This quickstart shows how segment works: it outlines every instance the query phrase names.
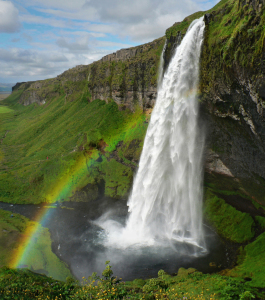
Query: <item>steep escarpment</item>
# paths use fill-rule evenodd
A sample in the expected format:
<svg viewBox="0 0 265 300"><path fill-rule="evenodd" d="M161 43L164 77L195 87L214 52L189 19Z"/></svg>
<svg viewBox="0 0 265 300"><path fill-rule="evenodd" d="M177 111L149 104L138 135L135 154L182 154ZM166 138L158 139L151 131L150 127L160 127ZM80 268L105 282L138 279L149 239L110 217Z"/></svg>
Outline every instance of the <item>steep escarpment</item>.
<svg viewBox="0 0 265 300"><path fill-rule="evenodd" d="M159 62L159 60L165 41L163 37L150 43L141 46L126 50L120 50L114 54L103 57L100 61L93 64L90 69L91 71L90 75L89 86L92 95L92 99L113 99L121 108L128 108L132 110L135 105L139 105L141 108L146 109L154 106L157 92L157 73Z"/></svg>
<svg viewBox="0 0 265 300"><path fill-rule="evenodd" d="M123 49L104 57L98 61L86 66L80 65L63 73L55 78L31 83L22 83L16 89L23 90L20 100L20 104L27 105L34 103L43 104L51 98L64 94L66 102L74 100L81 84L81 86L88 85L90 94L87 100L92 101L96 99L100 99L108 102L113 100L119 105L120 109L124 109L128 108L133 111L137 105L144 109L153 107L156 98L157 86L157 71L160 57L165 40L163 37L150 43L127 49Z"/></svg>
<svg viewBox="0 0 265 300"><path fill-rule="evenodd" d="M201 74L201 96L202 108L207 124L208 148L211 153L210 157L213 158L213 151L216 155L215 160L221 161L227 175L241 178L246 182L251 178L261 189L264 185L265 171L265 117L264 110L265 104L263 90L265 85L264 48L264 33L265 15L264 2L254 0L252 1L228 1L220 8L212 12L207 27L202 53ZM208 165L214 171L214 165L210 161ZM265 200L262 196L258 199L264 204Z"/></svg>
<svg viewBox="0 0 265 300"><path fill-rule="evenodd" d="M103 195L118 198L125 197L128 193L132 183L133 173L137 167L150 114L149 108L153 106L156 96L157 73L158 65L165 39L161 38L150 43L128 49L124 49L104 57L99 61L87 66L78 66L63 73L55 78L27 83L20 83L15 86L12 94L3 104L12 107L14 114L0 116L1 153L0 168L0 200L5 201L10 201L23 203L50 202L69 199L76 201L89 201Z"/></svg>

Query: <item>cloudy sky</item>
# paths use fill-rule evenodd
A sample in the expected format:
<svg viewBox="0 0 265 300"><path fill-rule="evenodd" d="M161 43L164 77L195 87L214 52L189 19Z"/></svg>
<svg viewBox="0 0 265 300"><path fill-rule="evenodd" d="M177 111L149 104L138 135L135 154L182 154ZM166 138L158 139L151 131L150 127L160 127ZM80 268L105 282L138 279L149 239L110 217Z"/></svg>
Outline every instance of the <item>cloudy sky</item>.
<svg viewBox="0 0 265 300"><path fill-rule="evenodd" d="M99 59L103 56L122 48L126 48L148 42L164 35L166 29L175 22L180 21L188 15L200 10L206 10L214 6L219 0L204 1L199 0L75 0L0 0L0 82L9 83L49 78L54 77L66 70L80 64L88 64Z"/></svg>

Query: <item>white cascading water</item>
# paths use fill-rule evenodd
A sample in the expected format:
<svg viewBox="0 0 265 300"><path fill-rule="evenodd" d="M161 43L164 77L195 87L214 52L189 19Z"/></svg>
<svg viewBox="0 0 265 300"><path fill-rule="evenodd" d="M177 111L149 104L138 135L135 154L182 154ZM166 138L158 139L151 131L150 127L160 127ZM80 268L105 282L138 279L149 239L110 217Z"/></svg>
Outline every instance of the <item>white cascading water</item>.
<svg viewBox="0 0 265 300"><path fill-rule="evenodd" d="M158 72L157 87L158 91L160 89L163 81L164 64L165 63L164 60L164 55L167 45L167 39L166 41L163 48L162 53L160 57L160 60Z"/></svg>
<svg viewBox="0 0 265 300"><path fill-rule="evenodd" d="M129 216L125 227L117 226L117 222L102 219L98 222L108 233L108 244L117 247L126 247L134 245L147 245L162 244L168 241L173 241L195 245L204 250L204 236L202 226L202 165L203 137L198 126L198 107L197 90L199 70L199 62L205 24L202 17L200 19L193 21L181 43L176 50L175 54L171 61L160 85L155 107L153 111L146 135L138 169L128 203L129 211Z"/></svg>

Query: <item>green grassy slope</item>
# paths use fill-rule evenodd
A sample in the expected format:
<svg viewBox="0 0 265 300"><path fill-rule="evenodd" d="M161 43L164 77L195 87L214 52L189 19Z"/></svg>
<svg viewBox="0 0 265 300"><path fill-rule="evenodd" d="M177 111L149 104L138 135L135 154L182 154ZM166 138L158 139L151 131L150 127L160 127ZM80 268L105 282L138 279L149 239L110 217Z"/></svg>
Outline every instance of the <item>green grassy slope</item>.
<svg viewBox="0 0 265 300"><path fill-rule="evenodd" d="M1 103L13 110L8 113L0 114L0 134L1 138L0 151L0 201L16 203L35 203L58 200L53 191L62 189L66 186L72 186L64 196L67 198L72 196L72 192L81 188L89 183L94 183L104 179L106 183L106 194L115 197L123 196L129 189L132 178L132 169L137 165L126 158L130 154L129 147L134 140L136 155L135 159L139 159L140 151L146 128L145 117L141 112L119 111L118 107L113 101L107 104L103 101L97 100L88 103L89 92L87 86L83 86L82 92L77 93L74 101L65 101L65 94L60 95L51 99L41 106L34 104L25 107L17 103L22 91L16 91ZM116 150L119 141L124 141L117 154L111 159L110 154ZM115 182L124 182L123 186L116 190ZM95 162L100 155L104 157L102 162ZM111 175L109 169L114 166Z"/></svg>
<svg viewBox="0 0 265 300"><path fill-rule="evenodd" d="M45 273L47 276L51 276L56 279L65 280L71 274L68 268L52 251L51 245L52 243L49 230L26 218L18 214L13 214L8 211L0 210L0 268L6 266L13 266L15 261L33 271L36 271L40 273ZM35 237L28 244L28 236L38 227ZM22 257L25 249L31 252L26 252Z"/></svg>

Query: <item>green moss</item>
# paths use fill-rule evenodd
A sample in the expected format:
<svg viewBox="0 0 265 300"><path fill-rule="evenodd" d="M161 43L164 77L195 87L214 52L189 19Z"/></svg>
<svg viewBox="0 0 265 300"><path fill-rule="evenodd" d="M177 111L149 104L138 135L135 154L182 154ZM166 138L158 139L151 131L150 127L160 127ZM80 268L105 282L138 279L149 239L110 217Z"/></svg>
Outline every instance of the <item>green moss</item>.
<svg viewBox="0 0 265 300"><path fill-rule="evenodd" d="M255 219L261 227L264 231L265 229L265 218L260 216L256 216Z"/></svg>
<svg viewBox="0 0 265 300"><path fill-rule="evenodd" d="M249 214L238 211L234 208L208 190L206 193L206 198L204 212L206 217L209 221L216 229L219 234L225 238L234 242L241 243L246 242L250 240L254 237L254 229L253 231L254 222L252 218Z"/></svg>
<svg viewBox="0 0 265 300"><path fill-rule="evenodd" d="M200 89L205 97L212 90L216 83L221 81L226 85L230 86L234 79L235 74L234 71L236 66L242 69L246 69L248 73L254 73L263 65L262 54L265 36L265 11L263 5L261 9L253 10L252 4L248 0L243 7L244 2L232 0L220 1L217 6L207 12L212 12L213 18L209 25L207 26L204 41L204 45L202 49L201 62L201 72Z"/></svg>
<svg viewBox="0 0 265 300"><path fill-rule="evenodd" d="M111 161L104 160L100 167L100 171L104 173L105 187L105 193L106 195L114 198L118 198L123 196L127 194L132 182L133 174L131 168L122 164L118 162L114 159L109 160Z"/></svg>
<svg viewBox="0 0 265 300"><path fill-rule="evenodd" d="M180 33L185 34L188 28L192 21L199 18L205 14L205 12L201 11L199 11L185 18L182 22L178 22L176 23L171 27L166 30L166 35L167 39L170 39L171 36L176 36L178 32L182 32Z"/></svg>
<svg viewBox="0 0 265 300"><path fill-rule="evenodd" d="M241 264L233 269L230 273L231 276L249 277L252 278L249 285L261 288L265 288L265 280L264 282L265 274L265 233L263 233L253 242L243 248L245 249L241 251Z"/></svg>
<svg viewBox="0 0 265 300"><path fill-rule="evenodd" d="M113 91L115 91L115 96L121 97L122 103L120 104L121 108L124 104L123 101L125 101L128 90L133 90L133 105L139 105L139 99L137 99L137 93L142 93L151 85L156 86L157 80L157 75L159 62L165 40L165 38L161 38L145 45L142 50L137 52L135 56L125 61L119 61L103 62L101 61L95 62L89 67L90 71L89 83L88 84L93 99L97 98L99 89L102 98L102 94L105 99L112 98Z"/></svg>

